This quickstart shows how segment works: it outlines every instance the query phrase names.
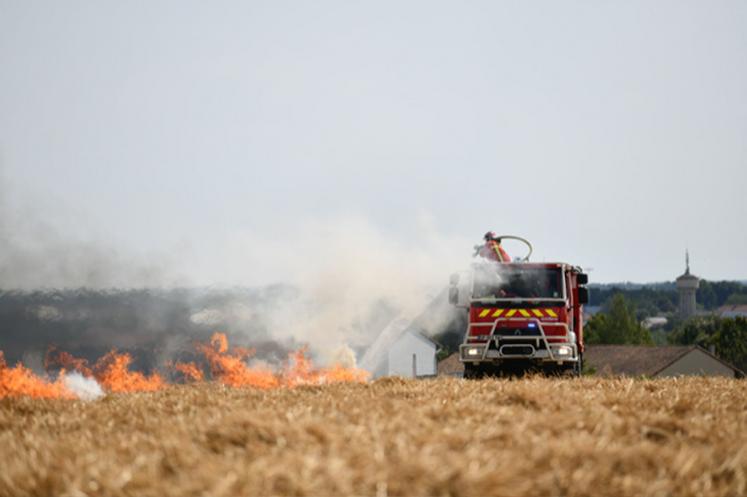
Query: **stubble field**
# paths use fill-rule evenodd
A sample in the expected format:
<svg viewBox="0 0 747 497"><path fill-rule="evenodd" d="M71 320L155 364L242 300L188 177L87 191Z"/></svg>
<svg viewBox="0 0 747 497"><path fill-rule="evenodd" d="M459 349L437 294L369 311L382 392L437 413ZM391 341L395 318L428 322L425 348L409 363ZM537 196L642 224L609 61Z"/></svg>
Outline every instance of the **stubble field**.
<svg viewBox="0 0 747 497"><path fill-rule="evenodd" d="M448 378L424 381L385 379L366 384L350 383L265 390L233 388L214 383L169 387L154 393L112 394L93 402L54 399L0 398L0 495L478 495L658 496L673 495L737 496L747 494L747 383L738 380L693 378L676 380L584 379L463 380Z"/></svg>

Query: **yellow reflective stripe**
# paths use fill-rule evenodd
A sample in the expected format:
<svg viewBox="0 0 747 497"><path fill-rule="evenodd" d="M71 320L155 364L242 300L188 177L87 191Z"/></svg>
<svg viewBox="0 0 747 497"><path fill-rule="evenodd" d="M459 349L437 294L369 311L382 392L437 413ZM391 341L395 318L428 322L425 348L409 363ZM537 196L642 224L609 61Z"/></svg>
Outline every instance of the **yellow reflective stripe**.
<svg viewBox="0 0 747 497"><path fill-rule="evenodd" d="M550 316L554 318L556 318L558 317L556 313L551 309L545 309L545 312Z"/></svg>
<svg viewBox="0 0 747 497"><path fill-rule="evenodd" d="M542 317L543 316L542 312L538 309L533 309L533 311L534 315L538 317Z"/></svg>
<svg viewBox="0 0 747 497"><path fill-rule="evenodd" d="M507 312L506 317L510 317L514 315L517 312L516 309L512 309Z"/></svg>
<svg viewBox="0 0 747 497"><path fill-rule="evenodd" d="M503 309L498 309L493 313L492 317L498 317L503 313Z"/></svg>
<svg viewBox="0 0 747 497"><path fill-rule="evenodd" d="M492 311L489 309L484 309L481 313L480 311L479 317L485 317Z"/></svg>
<svg viewBox="0 0 747 497"><path fill-rule="evenodd" d="M529 312L524 309L520 309L519 311L522 316L526 317L530 317L530 316Z"/></svg>

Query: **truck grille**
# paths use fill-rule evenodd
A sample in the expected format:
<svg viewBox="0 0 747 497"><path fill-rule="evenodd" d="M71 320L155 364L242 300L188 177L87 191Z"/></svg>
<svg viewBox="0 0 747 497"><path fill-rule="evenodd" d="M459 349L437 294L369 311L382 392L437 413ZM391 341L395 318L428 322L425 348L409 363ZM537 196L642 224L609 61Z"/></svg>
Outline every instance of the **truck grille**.
<svg viewBox="0 0 747 497"><path fill-rule="evenodd" d="M489 348L496 350L506 345L517 346L530 346L535 350L546 349L544 340L541 339L541 334L538 330L528 329L506 329L504 330L497 330L491 343ZM515 355L524 355L526 352L512 354Z"/></svg>
<svg viewBox="0 0 747 497"><path fill-rule="evenodd" d="M539 330L535 328L505 328L507 329L498 328L495 332L495 336L526 336L530 337L541 336L541 334Z"/></svg>
<svg viewBox="0 0 747 497"><path fill-rule="evenodd" d="M510 356L510 355L521 356L529 356L533 354L535 349L531 346L527 345L506 345L501 348L503 355Z"/></svg>

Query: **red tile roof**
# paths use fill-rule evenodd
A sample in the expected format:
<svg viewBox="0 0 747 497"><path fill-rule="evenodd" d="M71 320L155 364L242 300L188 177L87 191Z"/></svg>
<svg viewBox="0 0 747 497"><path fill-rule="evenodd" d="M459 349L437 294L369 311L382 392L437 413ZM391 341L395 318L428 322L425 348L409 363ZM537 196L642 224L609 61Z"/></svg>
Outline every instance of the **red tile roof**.
<svg viewBox="0 0 747 497"><path fill-rule="evenodd" d="M723 316L723 315L732 316L739 315L743 315L747 316L747 305L743 304L739 305L726 305L722 306L717 309L717 314Z"/></svg>

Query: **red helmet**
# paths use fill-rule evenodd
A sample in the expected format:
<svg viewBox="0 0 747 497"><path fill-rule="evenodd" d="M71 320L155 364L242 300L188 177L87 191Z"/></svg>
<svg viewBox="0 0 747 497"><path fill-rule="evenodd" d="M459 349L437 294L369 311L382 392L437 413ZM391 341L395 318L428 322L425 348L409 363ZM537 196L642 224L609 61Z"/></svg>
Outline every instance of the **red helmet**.
<svg viewBox="0 0 747 497"><path fill-rule="evenodd" d="M497 235L495 232L491 231L488 231L484 236L484 240L487 241L493 240L496 239Z"/></svg>

